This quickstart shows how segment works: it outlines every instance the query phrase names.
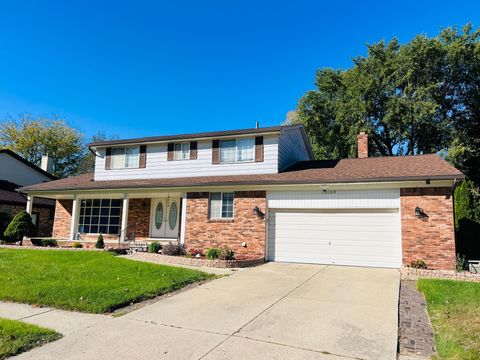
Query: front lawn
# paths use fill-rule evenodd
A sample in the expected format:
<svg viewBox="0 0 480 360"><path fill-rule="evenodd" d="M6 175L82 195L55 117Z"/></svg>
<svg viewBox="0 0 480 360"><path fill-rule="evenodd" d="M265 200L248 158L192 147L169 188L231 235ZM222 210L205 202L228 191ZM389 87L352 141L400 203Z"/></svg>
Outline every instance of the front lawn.
<svg viewBox="0 0 480 360"><path fill-rule="evenodd" d="M0 300L26 303L87 312L98 313L109 312L126 305L179 289L191 283L208 279L214 275L194 270L163 265L133 261L117 257L107 252L47 250L34 250L0 249Z"/></svg>
<svg viewBox="0 0 480 360"><path fill-rule="evenodd" d="M33 348L58 339L62 336L61 335L52 330L39 327L34 325L28 324L18 321L0 318L0 360L5 359L8 357L27 351Z"/></svg>
<svg viewBox="0 0 480 360"><path fill-rule="evenodd" d="M435 334L437 350L440 359L454 359L469 360L480 359L480 283L444 280L422 279L417 282L418 289L424 293L427 303L427 308Z"/></svg>

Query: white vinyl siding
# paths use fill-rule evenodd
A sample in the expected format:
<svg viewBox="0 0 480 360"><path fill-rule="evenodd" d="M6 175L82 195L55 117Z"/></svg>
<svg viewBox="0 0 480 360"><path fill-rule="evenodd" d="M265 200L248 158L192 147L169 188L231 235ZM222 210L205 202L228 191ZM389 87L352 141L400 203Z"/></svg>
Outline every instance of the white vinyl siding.
<svg viewBox="0 0 480 360"><path fill-rule="evenodd" d="M260 174L270 174L278 172L278 154L277 150L278 139L277 135L264 136L264 162L240 162L221 164L212 164L212 140L198 141L197 160L193 161L167 161L167 144L147 144L147 164L146 168L122 169L113 171L105 170L105 148L100 148L97 150L100 155L96 157L95 172L95 180L146 179L209 176L243 175Z"/></svg>
<svg viewBox="0 0 480 360"><path fill-rule="evenodd" d="M299 161L310 160L314 160L310 158L309 153L300 129L298 128L288 128L284 129L279 139L278 154L279 159L278 166L279 171L285 170L285 169Z"/></svg>

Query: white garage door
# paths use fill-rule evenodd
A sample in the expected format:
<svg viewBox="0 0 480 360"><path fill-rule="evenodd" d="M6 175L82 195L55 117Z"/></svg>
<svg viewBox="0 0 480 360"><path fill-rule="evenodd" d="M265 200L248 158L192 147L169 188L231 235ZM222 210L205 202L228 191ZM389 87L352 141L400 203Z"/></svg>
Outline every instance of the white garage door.
<svg viewBox="0 0 480 360"><path fill-rule="evenodd" d="M268 258L272 261L328 264L398 268L401 264L401 243L400 220L398 209L387 209L383 210L369 209L361 209L325 210L270 210L268 226Z"/></svg>

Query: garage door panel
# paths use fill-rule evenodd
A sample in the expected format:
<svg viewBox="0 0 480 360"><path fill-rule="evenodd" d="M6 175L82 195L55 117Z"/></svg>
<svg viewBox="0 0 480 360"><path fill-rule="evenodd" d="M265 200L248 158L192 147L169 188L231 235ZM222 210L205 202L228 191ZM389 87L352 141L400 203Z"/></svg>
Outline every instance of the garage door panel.
<svg viewBox="0 0 480 360"><path fill-rule="evenodd" d="M400 216L397 210L369 210L363 212L357 209L353 211L336 211L332 209L327 211L297 210L270 211L268 226L268 255L270 260L277 261L315 263L366 266L391 267L399 267L401 262Z"/></svg>

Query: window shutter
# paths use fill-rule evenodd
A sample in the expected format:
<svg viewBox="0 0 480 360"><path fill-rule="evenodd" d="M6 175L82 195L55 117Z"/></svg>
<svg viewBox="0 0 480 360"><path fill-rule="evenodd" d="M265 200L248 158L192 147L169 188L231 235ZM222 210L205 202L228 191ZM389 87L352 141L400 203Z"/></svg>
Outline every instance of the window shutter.
<svg viewBox="0 0 480 360"><path fill-rule="evenodd" d="M263 140L264 140L263 136L257 136L259 137L255 137L255 162L263 162L264 160L264 149Z"/></svg>
<svg viewBox="0 0 480 360"><path fill-rule="evenodd" d="M212 164L219 164L220 162L220 156L219 151L220 141L218 140L213 140L212 143Z"/></svg>
<svg viewBox="0 0 480 360"><path fill-rule="evenodd" d="M105 164L105 170L110 170L111 168L111 157L112 149L111 147L107 147L106 149Z"/></svg>
<svg viewBox="0 0 480 360"><path fill-rule="evenodd" d="M146 145L142 145L140 146L139 157L139 168L146 168L146 161L147 153L146 151L147 147Z"/></svg>
<svg viewBox="0 0 480 360"><path fill-rule="evenodd" d="M194 160L197 159L197 148L198 144L197 141L194 141L190 142L190 160Z"/></svg>
<svg viewBox="0 0 480 360"><path fill-rule="evenodd" d="M167 151L168 149L167 161L172 161L174 158L174 143L168 143L168 146Z"/></svg>

